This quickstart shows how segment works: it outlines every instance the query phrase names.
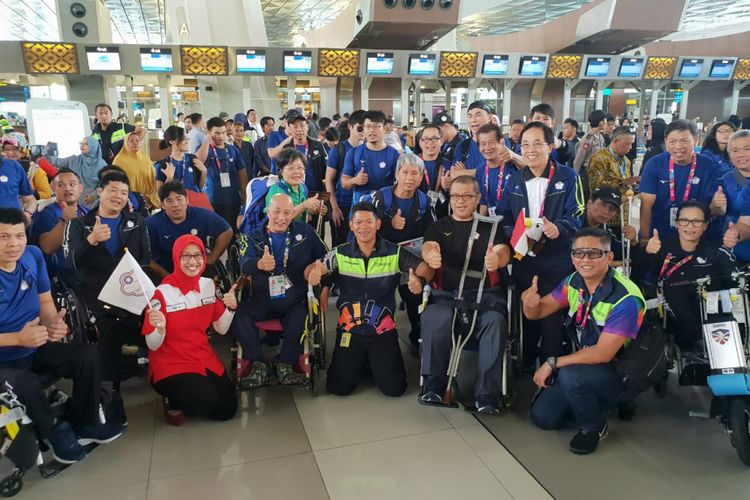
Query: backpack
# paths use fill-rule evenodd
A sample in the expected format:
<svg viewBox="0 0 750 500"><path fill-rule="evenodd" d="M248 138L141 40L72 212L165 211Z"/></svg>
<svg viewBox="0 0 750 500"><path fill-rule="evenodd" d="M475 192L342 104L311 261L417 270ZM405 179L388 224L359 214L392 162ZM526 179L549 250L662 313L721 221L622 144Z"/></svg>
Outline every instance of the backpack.
<svg viewBox="0 0 750 500"><path fill-rule="evenodd" d="M673 359L666 332L659 322L646 317L635 340L629 343L618 355L614 364L615 370L625 386L632 390L645 391L660 382L672 363Z"/></svg>
<svg viewBox="0 0 750 500"><path fill-rule="evenodd" d="M393 195L394 191L392 187L386 187L378 191L374 191L368 195L363 196L360 200L369 202L378 207L379 203L376 195L381 194L383 202L383 215L391 218L395 215L395 211L392 210L393 206ZM416 193L418 200L418 208L420 217L424 216L427 212L429 205L429 197L422 191L417 189Z"/></svg>
<svg viewBox="0 0 750 500"><path fill-rule="evenodd" d="M267 176L259 177L250 180L246 189L246 204L243 210L244 217L239 229L240 233L249 234L261 227L266 219L265 208L266 204L265 199L271 187L277 184L285 193L289 194L287 183L282 183L277 175L272 174ZM307 198L307 189L305 185L301 183L300 188L304 197Z"/></svg>

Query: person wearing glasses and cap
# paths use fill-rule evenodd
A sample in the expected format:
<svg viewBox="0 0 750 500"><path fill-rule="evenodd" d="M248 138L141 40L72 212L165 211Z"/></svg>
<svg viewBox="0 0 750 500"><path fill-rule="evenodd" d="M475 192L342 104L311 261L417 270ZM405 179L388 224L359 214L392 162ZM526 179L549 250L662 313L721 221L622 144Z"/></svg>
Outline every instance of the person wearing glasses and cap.
<svg viewBox="0 0 750 500"><path fill-rule="evenodd" d="M531 319L541 319L567 309L566 325L575 331L574 339L577 348L573 354L548 357L536 371L533 378L534 382L541 390L531 407L531 420L538 427L546 430L559 429L572 416L580 429L568 445L571 452L582 455L594 452L600 440L607 435L607 411L623 401L630 400L637 394L627 389L615 369L613 361L625 342L637 338L645 313L645 301L637 285L611 266L613 256L609 234L602 229L588 227L580 230L574 235L571 253L575 271L564 279L551 293L540 296L537 276L522 294L522 303L525 316Z"/></svg>

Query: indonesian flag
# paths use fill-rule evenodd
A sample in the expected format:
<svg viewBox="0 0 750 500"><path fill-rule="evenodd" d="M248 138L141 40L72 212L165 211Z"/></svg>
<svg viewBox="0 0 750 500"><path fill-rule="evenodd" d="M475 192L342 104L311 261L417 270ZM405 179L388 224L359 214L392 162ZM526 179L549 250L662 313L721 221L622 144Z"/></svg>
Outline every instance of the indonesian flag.
<svg viewBox="0 0 750 500"><path fill-rule="evenodd" d="M511 244L515 251L514 257L519 260L527 254L528 250L528 238L526 234L526 225L525 208L523 208L517 217L511 238Z"/></svg>
<svg viewBox="0 0 750 500"><path fill-rule="evenodd" d="M156 290L154 285L127 248L123 257L102 289L97 299L103 302L123 309L137 315L141 314Z"/></svg>

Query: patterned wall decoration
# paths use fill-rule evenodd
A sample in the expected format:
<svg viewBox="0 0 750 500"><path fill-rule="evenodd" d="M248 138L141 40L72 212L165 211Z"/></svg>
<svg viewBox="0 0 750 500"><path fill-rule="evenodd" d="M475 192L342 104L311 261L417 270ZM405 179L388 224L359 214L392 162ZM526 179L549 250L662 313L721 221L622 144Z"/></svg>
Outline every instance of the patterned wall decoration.
<svg viewBox="0 0 750 500"><path fill-rule="evenodd" d="M319 52L319 76L344 77L356 77L359 72L359 50L341 49L321 49Z"/></svg>
<svg viewBox="0 0 750 500"><path fill-rule="evenodd" d="M27 74L79 74L79 67L75 44L63 43L21 42L23 58Z"/></svg>
<svg viewBox="0 0 750 500"><path fill-rule="evenodd" d="M551 55L548 67L547 78L554 79L573 79L578 78L580 71L583 58L579 55Z"/></svg>
<svg viewBox="0 0 750 500"><path fill-rule="evenodd" d="M737 61L735 71L733 77L734 80L750 80L750 59L742 58Z"/></svg>
<svg viewBox="0 0 750 500"><path fill-rule="evenodd" d="M669 80L672 78L676 68L677 62L677 57L649 57L646 66L643 76L643 80Z"/></svg>
<svg viewBox="0 0 750 500"><path fill-rule="evenodd" d="M227 47L193 46L180 46L182 74L191 75L228 75Z"/></svg>
<svg viewBox="0 0 750 500"><path fill-rule="evenodd" d="M439 68L439 77L444 78L473 78L475 75L478 55L474 52L441 52Z"/></svg>

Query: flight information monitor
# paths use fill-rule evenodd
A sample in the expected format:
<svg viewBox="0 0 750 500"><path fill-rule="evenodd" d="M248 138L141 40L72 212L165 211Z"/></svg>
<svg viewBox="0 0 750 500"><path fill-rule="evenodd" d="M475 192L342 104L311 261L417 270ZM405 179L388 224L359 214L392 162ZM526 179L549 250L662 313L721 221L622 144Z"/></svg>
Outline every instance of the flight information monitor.
<svg viewBox="0 0 750 500"><path fill-rule="evenodd" d="M119 48L115 47L95 46L97 47L85 47L89 70L94 71L121 71L121 66L120 59Z"/></svg>
<svg viewBox="0 0 750 500"><path fill-rule="evenodd" d="M283 56L284 57L283 64L283 71L286 73L295 73L308 74L312 72L312 51L284 51Z"/></svg>
<svg viewBox="0 0 750 500"><path fill-rule="evenodd" d="M520 76L535 77L544 77L546 70L546 56L522 56L521 59L519 72Z"/></svg>
<svg viewBox="0 0 750 500"><path fill-rule="evenodd" d="M608 76L611 59L609 58L601 58L598 57L594 58L588 58L585 74L586 77L591 77L595 78L604 77Z"/></svg>
<svg viewBox="0 0 750 500"><path fill-rule="evenodd" d="M169 72L173 71L172 49L168 48L140 48L141 70L147 72Z"/></svg>
<svg viewBox="0 0 750 500"><path fill-rule="evenodd" d="M702 59L685 59L682 63L679 74L679 78L696 78L700 75L702 68L704 60Z"/></svg>
<svg viewBox="0 0 750 500"><path fill-rule="evenodd" d="M482 72L484 75L499 76L504 76L507 74L508 66L508 55L484 55L483 62Z"/></svg>
<svg viewBox="0 0 750 500"><path fill-rule="evenodd" d="M236 69L237 73L264 73L266 70L266 55L265 50L247 49L237 49L236 54Z"/></svg>
<svg viewBox="0 0 750 500"><path fill-rule="evenodd" d="M631 78L640 78L643 71L644 58L624 58L621 60L620 67L618 73L618 77Z"/></svg>
<svg viewBox="0 0 750 500"><path fill-rule="evenodd" d="M717 59L712 62L712 64L709 75L710 78L714 78L727 79L731 77L735 62L734 60L721 59Z"/></svg>
<svg viewBox="0 0 750 500"><path fill-rule="evenodd" d="M393 52L367 52L367 63L366 70L367 74L376 75L391 75L393 71L394 60L394 56Z"/></svg>
<svg viewBox="0 0 750 500"><path fill-rule="evenodd" d="M431 75L434 73L436 64L436 54L412 54L409 58L409 69L408 73L411 75Z"/></svg>

